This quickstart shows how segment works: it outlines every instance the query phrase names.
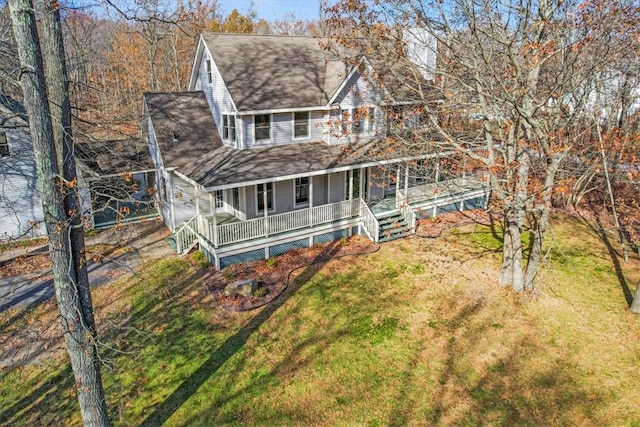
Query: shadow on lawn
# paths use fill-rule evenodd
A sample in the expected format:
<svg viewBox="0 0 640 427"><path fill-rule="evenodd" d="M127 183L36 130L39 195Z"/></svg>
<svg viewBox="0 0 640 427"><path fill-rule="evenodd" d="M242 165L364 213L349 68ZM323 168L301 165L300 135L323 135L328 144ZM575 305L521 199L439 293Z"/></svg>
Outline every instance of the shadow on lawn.
<svg viewBox="0 0 640 427"><path fill-rule="evenodd" d="M430 326L434 335L420 342L407 366L403 381L393 399L394 405L385 425L396 426L425 423L429 425L527 425L567 424L576 419L588 419L598 424L598 412L604 396L584 387L580 378L581 373L568 358L561 358L544 363L539 363L546 358L547 348L537 344L536 329L523 333L516 324L488 322L486 318L488 307L483 299L445 298ZM430 347L439 346L444 350L441 362L430 378L416 379L416 368ZM419 380L433 382L432 402L424 413L415 413L415 408L421 404L414 395L415 385ZM510 336L509 327L515 327L518 335ZM496 348L490 345L495 339L502 344ZM489 346L485 353L484 346Z"/></svg>
<svg viewBox="0 0 640 427"><path fill-rule="evenodd" d="M317 270L317 262L325 261L340 250L339 242L334 242L337 244L327 246L314 260L310 265L306 266L292 283L290 278L287 290L281 296L265 307L235 334L230 337L218 348L212 354L205 362L152 412L140 426L155 426L162 425L228 360L243 347L251 335L255 332L292 296L297 292L299 288L311 278Z"/></svg>
<svg viewBox="0 0 640 427"><path fill-rule="evenodd" d="M620 262L621 255L615 250L611 243L607 234L606 229L594 207L591 208L595 219L595 225L590 222L585 216L580 215L584 224L586 224L589 228L603 243L607 249L608 254L610 258L623 295L628 306L631 306L633 300L633 296L623 272Z"/></svg>

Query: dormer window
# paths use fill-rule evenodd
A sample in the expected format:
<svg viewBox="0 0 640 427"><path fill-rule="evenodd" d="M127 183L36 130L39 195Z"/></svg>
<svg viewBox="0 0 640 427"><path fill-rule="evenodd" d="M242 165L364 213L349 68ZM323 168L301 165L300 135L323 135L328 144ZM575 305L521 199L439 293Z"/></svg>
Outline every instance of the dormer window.
<svg viewBox="0 0 640 427"><path fill-rule="evenodd" d="M235 116L231 115L222 115L223 121L223 140L236 141L236 127Z"/></svg>
<svg viewBox="0 0 640 427"><path fill-rule="evenodd" d="M205 62L206 67L207 79L208 83L211 85L213 81L212 70L212 66L211 59L206 59Z"/></svg>
<svg viewBox="0 0 640 427"><path fill-rule="evenodd" d="M6 136L6 134L2 133L0 133L0 157L7 157L10 155L10 151L8 142Z"/></svg>

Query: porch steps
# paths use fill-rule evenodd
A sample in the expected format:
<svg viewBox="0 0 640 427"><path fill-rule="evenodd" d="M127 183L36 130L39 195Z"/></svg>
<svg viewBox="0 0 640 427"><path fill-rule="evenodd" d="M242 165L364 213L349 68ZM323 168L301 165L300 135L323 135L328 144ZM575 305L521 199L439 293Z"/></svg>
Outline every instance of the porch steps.
<svg viewBox="0 0 640 427"><path fill-rule="evenodd" d="M414 234L415 232L408 224L406 219L402 213L396 210L395 212L376 215L380 226L379 238L378 242L380 243L405 237Z"/></svg>
<svg viewBox="0 0 640 427"><path fill-rule="evenodd" d="M165 240L170 247L181 257L187 255L197 244L198 246L198 240L196 240L190 245L181 253L178 253L178 251L176 239L175 235L168 236Z"/></svg>

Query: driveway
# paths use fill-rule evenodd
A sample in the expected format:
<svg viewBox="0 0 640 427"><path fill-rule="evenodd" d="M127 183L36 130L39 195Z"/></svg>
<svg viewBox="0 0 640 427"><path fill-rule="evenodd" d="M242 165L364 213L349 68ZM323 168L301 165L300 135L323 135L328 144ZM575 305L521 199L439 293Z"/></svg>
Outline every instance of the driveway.
<svg viewBox="0 0 640 427"><path fill-rule="evenodd" d="M53 275L51 270L0 279L0 312L15 307L25 307L48 300L54 296ZM111 259L107 259L99 263L88 261L88 273L91 287L96 287L105 284L118 277L132 273L139 263L139 255L135 252L128 252Z"/></svg>

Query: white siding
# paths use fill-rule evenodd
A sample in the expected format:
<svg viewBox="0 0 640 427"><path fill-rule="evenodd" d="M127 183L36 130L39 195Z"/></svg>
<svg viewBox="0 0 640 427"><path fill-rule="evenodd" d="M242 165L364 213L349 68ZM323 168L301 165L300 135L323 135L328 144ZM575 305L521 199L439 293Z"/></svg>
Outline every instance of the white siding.
<svg viewBox="0 0 640 427"><path fill-rule="evenodd" d="M221 76L207 48L204 51L198 74L198 79L201 83L202 89L210 106L218 131L221 132L222 126L222 114L235 111L231 97ZM208 84L208 79L206 65L207 60L211 60L212 74L212 83ZM235 143L223 141L231 146L235 146ZM242 142L238 140L240 146L242 146Z"/></svg>
<svg viewBox="0 0 640 427"><path fill-rule="evenodd" d="M346 172L339 172L337 173L331 173L329 178L330 182L329 187L329 203L335 203L346 200L345 193L345 186Z"/></svg>
<svg viewBox="0 0 640 427"><path fill-rule="evenodd" d="M8 238L18 238L28 231L23 237L32 237L44 235L46 231L43 222L43 214L36 176L35 159L30 139L27 133L22 131L7 130L6 134L9 145L10 153L9 157L0 158L0 240ZM32 228L30 223L39 222L38 226Z"/></svg>
<svg viewBox="0 0 640 427"><path fill-rule="evenodd" d="M369 199L373 201L378 200L384 198L384 183L386 178L386 174L390 172L384 170L386 169L381 167L377 166L371 168L370 177L370 183L372 184L369 188Z"/></svg>
<svg viewBox="0 0 640 427"><path fill-rule="evenodd" d="M327 203L327 196L326 192L327 192L326 176L322 175L313 177L313 205L316 206L323 205Z"/></svg>
<svg viewBox="0 0 640 427"><path fill-rule="evenodd" d="M381 96L377 93L378 91L370 84L366 78L355 72L336 99L335 103L344 109L368 105L379 105L381 102Z"/></svg>
<svg viewBox="0 0 640 427"><path fill-rule="evenodd" d="M328 125L329 119L329 115L328 111L311 111L310 116L310 130L311 140L316 141L326 140L327 135L329 131L329 127Z"/></svg>
<svg viewBox="0 0 640 427"><path fill-rule="evenodd" d="M271 114L271 140L255 141L254 116L241 116L242 123L236 125L242 128L243 139L245 148L261 146L282 145L295 143L314 142L326 140L329 130L328 124L329 118L328 112L316 110L309 112L309 137L294 139L293 116L293 112L277 113Z"/></svg>
<svg viewBox="0 0 640 427"><path fill-rule="evenodd" d="M172 180L171 195L170 200L173 200L174 218L176 228L196 215L196 211L195 190L193 186L175 175L172 175L171 180Z"/></svg>

